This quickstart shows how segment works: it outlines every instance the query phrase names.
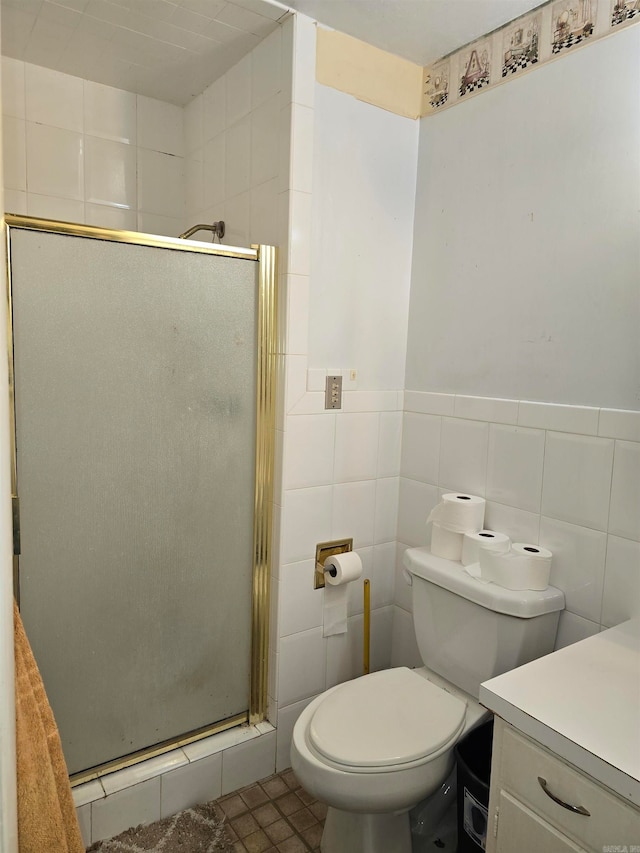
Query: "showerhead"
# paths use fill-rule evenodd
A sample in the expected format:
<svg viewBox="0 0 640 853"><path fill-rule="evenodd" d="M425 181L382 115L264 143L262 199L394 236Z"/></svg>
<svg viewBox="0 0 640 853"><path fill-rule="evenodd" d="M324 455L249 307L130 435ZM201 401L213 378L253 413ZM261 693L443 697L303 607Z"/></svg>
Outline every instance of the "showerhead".
<svg viewBox="0 0 640 853"><path fill-rule="evenodd" d="M179 239L187 239L200 230L210 231L214 234L213 239L217 236L220 241L221 241L225 234L226 229L224 220L220 220L212 223L213 224L198 224L193 226L183 233L179 235Z"/></svg>

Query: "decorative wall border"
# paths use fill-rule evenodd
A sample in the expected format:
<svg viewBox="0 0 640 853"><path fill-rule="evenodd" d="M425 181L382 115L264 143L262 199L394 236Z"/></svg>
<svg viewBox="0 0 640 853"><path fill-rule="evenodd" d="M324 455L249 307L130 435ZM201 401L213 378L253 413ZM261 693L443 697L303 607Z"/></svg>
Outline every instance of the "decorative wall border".
<svg viewBox="0 0 640 853"><path fill-rule="evenodd" d="M543 4L424 68L421 116L432 115L515 78L570 52L581 46L595 42L640 21L640 0L550 0Z"/></svg>

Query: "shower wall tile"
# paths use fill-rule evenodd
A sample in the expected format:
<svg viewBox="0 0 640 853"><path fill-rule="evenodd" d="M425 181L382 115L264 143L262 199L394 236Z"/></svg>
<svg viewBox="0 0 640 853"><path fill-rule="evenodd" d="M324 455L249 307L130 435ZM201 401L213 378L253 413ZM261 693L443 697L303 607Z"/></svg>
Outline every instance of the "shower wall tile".
<svg viewBox="0 0 640 853"><path fill-rule="evenodd" d="M182 217L184 210L184 176L183 159L164 153L138 148L138 205L141 212L152 213L164 216L175 216Z"/></svg>
<svg viewBox="0 0 640 853"><path fill-rule="evenodd" d="M28 63L25 66L26 115L27 121L81 133L84 129L83 104L83 83L82 79Z"/></svg>
<svg viewBox="0 0 640 853"><path fill-rule="evenodd" d="M8 189L26 191L27 187L26 176L26 128L24 120L8 116L3 116L3 145L4 177L5 187Z"/></svg>
<svg viewBox="0 0 640 853"><path fill-rule="evenodd" d="M184 171L181 157L176 155L183 150L182 109L137 95L16 60L2 60L6 73L3 83L4 171L5 189L27 192L27 199L12 198L15 213L28 211L35 215L131 230L138 228L135 214L139 209L139 192L145 201L145 213L165 217L145 229L176 236L184 227ZM165 156L168 150L174 157L161 174L149 166L149 152ZM127 208L134 212L132 216L120 212ZM147 178L154 183L150 188L144 184ZM146 148L141 150L139 136Z"/></svg>
<svg viewBox="0 0 640 853"><path fill-rule="evenodd" d="M226 118L226 75L210 85L203 94L203 141L206 142L224 131L227 127Z"/></svg>
<svg viewBox="0 0 640 853"><path fill-rule="evenodd" d="M107 205L85 203L84 221L89 225L93 225L109 229L135 231L137 227L138 215L135 209L125 209Z"/></svg>
<svg viewBox="0 0 640 853"><path fill-rule="evenodd" d="M70 222L74 222L83 221L85 217L85 206L83 202L70 199L41 195L33 193L27 193L27 211L28 215L37 217Z"/></svg>
<svg viewBox="0 0 640 853"><path fill-rule="evenodd" d="M208 207L225 200L226 137L223 132L206 142L203 151L203 206ZM194 200L190 198L190 204L194 205Z"/></svg>
<svg viewBox="0 0 640 853"><path fill-rule="evenodd" d="M226 87L226 106L225 115L226 127L229 128L251 111L251 90L252 84L251 69L252 55L248 54L227 72L224 76Z"/></svg>
<svg viewBox="0 0 640 853"><path fill-rule="evenodd" d="M85 141L85 198L87 202L102 204L110 204L116 207L136 209L136 150L132 146L109 140L88 136Z"/></svg>
<svg viewBox="0 0 640 853"><path fill-rule="evenodd" d="M175 237L182 231L183 225L183 219L158 215L153 213L139 212L137 215L137 226L136 230L143 233L154 235Z"/></svg>
<svg viewBox="0 0 640 853"><path fill-rule="evenodd" d="M204 183L204 148L198 148L185 157L185 204L187 210L194 210L201 211L205 208Z"/></svg>
<svg viewBox="0 0 640 853"><path fill-rule="evenodd" d="M26 133L27 188L29 192L82 200L84 196L84 179L83 134L42 124L27 122Z"/></svg>
<svg viewBox="0 0 640 853"><path fill-rule="evenodd" d="M4 194L5 206L6 211L16 214L27 214L27 195L26 191L13 190L5 188Z"/></svg>
<svg viewBox="0 0 640 853"><path fill-rule="evenodd" d="M251 212L251 196L249 190L231 198L227 199L225 203L226 223L227 230L225 237L225 242L229 245L244 247L248 246L251 241L250 234Z"/></svg>
<svg viewBox="0 0 640 853"><path fill-rule="evenodd" d="M282 62L282 37L281 30L279 27L265 39L251 52L251 103L253 109L280 92L282 72L281 66Z"/></svg>
<svg viewBox="0 0 640 853"><path fill-rule="evenodd" d="M183 109L173 104L166 103L159 100L138 95L137 100L137 143L139 147L174 155L182 156L184 152L183 125Z"/></svg>
<svg viewBox="0 0 640 853"><path fill-rule="evenodd" d="M116 88L84 80L84 132L88 135L131 145L135 145L137 132L136 107L136 95Z"/></svg>
<svg viewBox="0 0 640 853"><path fill-rule="evenodd" d="M2 110L4 115L25 119L25 80L24 63L8 57L2 57Z"/></svg>
<svg viewBox="0 0 640 853"><path fill-rule="evenodd" d="M251 117L246 116L227 131L226 138L225 191L225 200L243 192L249 190L251 185Z"/></svg>
<svg viewBox="0 0 640 853"><path fill-rule="evenodd" d="M279 147L280 115L278 95L275 95L251 112L251 149L250 153L251 169L251 185L256 186L278 176L279 161L278 157Z"/></svg>
<svg viewBox="0 0 640 853"><path fill-rule="evenodd" d="M204 95L200 94L187 104L183 110L183 149L185 155L191 154L194 150L202 148L204 144Z"/></svg>

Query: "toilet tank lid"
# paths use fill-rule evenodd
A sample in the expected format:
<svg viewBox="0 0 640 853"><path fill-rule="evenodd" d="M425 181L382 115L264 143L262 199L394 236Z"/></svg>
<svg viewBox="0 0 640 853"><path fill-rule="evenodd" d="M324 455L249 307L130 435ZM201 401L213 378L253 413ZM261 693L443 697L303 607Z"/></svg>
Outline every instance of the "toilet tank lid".
<svg viewBox="0 0 640 853"><path fill-rule="evenodd" d="M541 591L531 590L511 590L492 583L483 583L467 573L461 563L433 555L427 547L408 548L404 554L403 562L407 570L413 575L424 579L440 587L493 611L521 618L530 618L564 609L565 604L563 591L550 586Z"/></svg>

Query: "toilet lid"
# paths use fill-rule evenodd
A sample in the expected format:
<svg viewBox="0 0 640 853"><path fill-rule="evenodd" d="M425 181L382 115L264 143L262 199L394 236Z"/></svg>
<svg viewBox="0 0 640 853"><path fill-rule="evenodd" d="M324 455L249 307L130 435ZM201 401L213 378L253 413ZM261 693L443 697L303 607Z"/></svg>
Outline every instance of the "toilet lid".
<svg viewBox="0 0 640 853"><path fill-rule="evenodd" d="M379 672L350 681L328 694L315 711L309 727L309 739L316 750L332 762L358 767L381 767L412 762L435 753L456 737L462 729L466 712L466 703L404 667Z"/></svg>

